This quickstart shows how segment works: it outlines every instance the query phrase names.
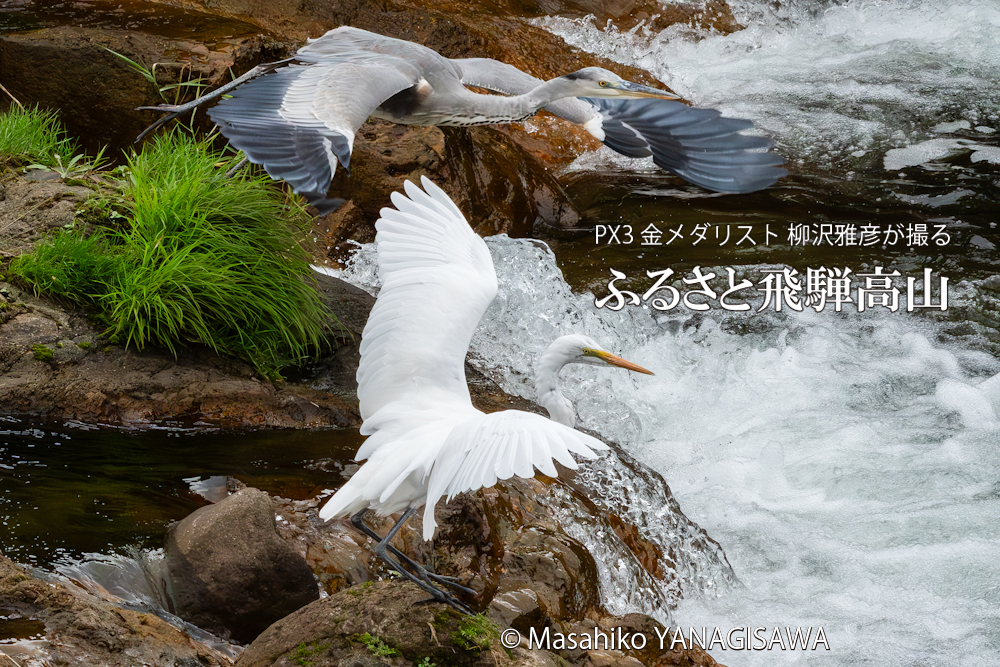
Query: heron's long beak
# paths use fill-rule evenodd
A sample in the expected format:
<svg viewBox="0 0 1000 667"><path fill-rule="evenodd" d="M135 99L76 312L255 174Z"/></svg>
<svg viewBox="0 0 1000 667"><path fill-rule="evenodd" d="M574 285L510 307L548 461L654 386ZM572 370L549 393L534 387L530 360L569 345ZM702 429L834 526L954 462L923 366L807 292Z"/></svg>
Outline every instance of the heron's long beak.
<svg viewBox="0 0 1000 667"><path fill-rule="evenodd" d="M595 351L596 356L597 356L605 362L610 365L645 374L653 375L654 373L636 364L604 351Z"/></svg>
<svg viewBox="0 0 1000 667"><path fill-rule="evenodd" d="M614 88L622 93L621 97L638 98L653 98L673 100L678 100L680 97L669 92L628 81L621 81L619 82L608 82L608 87Z"/></svg>

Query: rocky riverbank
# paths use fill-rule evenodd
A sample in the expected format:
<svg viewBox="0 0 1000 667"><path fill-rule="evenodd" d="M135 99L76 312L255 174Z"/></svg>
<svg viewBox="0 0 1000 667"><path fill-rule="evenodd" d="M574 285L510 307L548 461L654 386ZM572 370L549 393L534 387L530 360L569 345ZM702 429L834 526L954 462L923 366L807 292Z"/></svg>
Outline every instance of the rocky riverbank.
<svg viewBox="0 0 1000 667"><path fill-rule="evenodd" d="M700 571L732 576L719 546L682 515L662 479L618 451L599 476L604 486L562 469L560 478L515 479L458 499L439 512L442 526L434 543L422 542L418 520L399 534L396 546L441 572L459 577L478 592L468 603L486 612L491 624L469 640L465 621L445 606L415 604L425 596L372 559L368 543L343 521L324 524L316 514L322 498L289 502L248 488L179 522L168 535L164 570L149 570L148 589L162 592L163 607L135 609L112 596L94 597L101 584L81 581L90 594L69 581L43 580L5 560L0 592L0 632L20 641L1 649L24 665L228 665L241 647L192 638L179 618L250 645L237 664L436 664L713 665L703 651L603 650L502 649L495 629L583 633L622 627L654 638L660 622L642 614L616 615L607 608L600 588L602 562L628 563L617 581L645 598L638 606L665 617L682 588L682 576L697 580ZM332 277L316 276L327 305L341 325L307 378L274 383L256 376L248 365L193 346L174 357L160 349L133 350L110 343L86 313L35 295L20 285L0 283L0 404L8 412L135 426L184 417L225 426L306 427L359 425L354 376L361 332L373 297ZM52 179L28 180L9 172L0 185L3 251L8 258L29 248L49 230L71 224L91 190ZM635 524L623 512L625 486L633 494L637 486L667 510L671 525ZM536 411L538 407L507 395L470 369L476 406L487 411L513 406ZM601 535L600 543L585 544L587 535Z"/></svg>
<svg viewBox="0 0 1000 667"><path fill-rule="evenodd" d="M321 523L316 512L323 498L295 501L269 497L231 479L232 495L193 514L170 529L162 569L150 569L148 585L162 594L162 609L132 608L91 582L74 582L0 560L0 634L7 638L0 652L23 666L364 665L715 665L702 650L660 650L655 638L687 580L733 576L718 545L682 515L663 480L619 451L605 466L602 484L562 469L560 478L516 479L456 500L439 511L441 526L433 543L422 542L416 520L397 536L397 547L441 573L458 576L477 593L465 600L488 618L471 623L397 578L372 559L368 542L343 522ZM155 87L106 51L106 47L142 63L158 63L158 86L199 77L214 86L229 75L292 52L302 40L344 23L423 43L451 57L491 55L545 78L590 65L606 66L633 80L652 82L648 74L580 53L517 17L559 12L574 16L594 11L632 25L639 21L708 21L725 30L738 29L724 4L698 15L627 2L602 7L574 3L531 6L387 3L225 3L160 8L161 13L97 17L88 28L44 23L0 36L0 82L22 103L60 109L71 133L83 136L85 146L125 147L156 115L132 109L159 101ZM315 277L326 302L340 324L308 375L271 383L244 364L192 345L175 356L156 348L137 351L111 342L88 314L0 279L0 411L135 427L177 417L227 427L355 427L359 425L355 378L360 336L373 298L335 278ZM553 171L596 144L581 131L542 117L523 127L446 130L369 123L355 147L351 176L340 174L333 186L349 203L314 224L320 261L337 257L349 239L371 241L377 211L405 179L428 174L446 188L480 232L530 235L537 225L572 227L581 217ZM85 200L102 185L98 177L70 185L49 172L7 173L0 176L0 265L31 248L45 233L82 222ZM548 651L522 645L505 649L496 633L507 628L584 634L615 629L646 635L645 646L596 646ZM599 584L610 561L619 565L616 579L648 614L613 612ZM538 410L478 378L472 385L475 404L486 412L509 406ZM637 484L665 509L657 522L635 522L624 510ZM200 636L182 618L249 645L246 649ZM182 34L167 26L196 25Z"/></svg>

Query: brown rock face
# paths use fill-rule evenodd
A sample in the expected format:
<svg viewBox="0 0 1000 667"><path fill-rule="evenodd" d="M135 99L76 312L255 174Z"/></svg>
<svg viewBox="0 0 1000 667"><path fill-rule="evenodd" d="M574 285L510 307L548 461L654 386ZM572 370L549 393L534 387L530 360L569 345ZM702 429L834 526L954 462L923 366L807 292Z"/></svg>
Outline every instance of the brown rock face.
<svg viewBox="0 0 1000 667"><path fill-rule="evenodd" d="M197 27L188 31L173 29L174 34L150 26L151 32L120 29L63 25L25 33L16 33L0 36L0 82L23 104L59 109L70 136L80 137L85 147L92 153L102 146L109 146L113 152L131 146L138 134L157 116L152 112L134 111L139 106L161 103L157 87L200 79L206 85L218 85L225 82L230 67L247 68L261 58L273 59L275 39L263 37L255 26L238 21L199 13L191 20ZM152 69L156 63L157 86L153 85L106 49L110 49ZM212 29L198 24L199 19L215 23ZM231 35L229 39L218 38L219 33ZM174 92L169 92L168 99L174 100ZM86 25L100 24L88 19Z"/></svg>
<svg viewBox="0 0 1000 667"><path fill-rule="evenodd" d="M138 664L153 665L195 665L214 666L231 665L228 657L194 641L186 634L154 615L118 607L72 590L61 584L45 582L31 576L27 571L0 555L0 607L6 616L20 616L27 624L44 625L37 631L45 637L26 658L7 646L4 651L20 657L21 664L70 665L77 667L131 667Z"/></svg>
<svg viewBox="0 0 1000 667"><path fill-rule="evenodd" d="M246 488L214 505L201 508L170 528L165 549L167 591L174 613L194 624L222 635L229 635L242 642L249 642L272 623L319 597L313 573L304 559L279 536L275 524L274 509L268 495L256 489Z"/></svg>

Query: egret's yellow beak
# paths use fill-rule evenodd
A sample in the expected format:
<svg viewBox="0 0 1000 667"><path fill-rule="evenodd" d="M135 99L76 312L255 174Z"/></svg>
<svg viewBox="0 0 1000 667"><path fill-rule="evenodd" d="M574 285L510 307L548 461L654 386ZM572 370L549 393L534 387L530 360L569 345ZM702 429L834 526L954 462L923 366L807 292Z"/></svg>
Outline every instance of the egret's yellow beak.
<svg viewBox="0 0 1000 667"><path fill-rule="evenodd" d="M594 349L593 354L610 365L645 374L654 375L652 372L634 363L623 359L608 352L595 350Z"/></svg>

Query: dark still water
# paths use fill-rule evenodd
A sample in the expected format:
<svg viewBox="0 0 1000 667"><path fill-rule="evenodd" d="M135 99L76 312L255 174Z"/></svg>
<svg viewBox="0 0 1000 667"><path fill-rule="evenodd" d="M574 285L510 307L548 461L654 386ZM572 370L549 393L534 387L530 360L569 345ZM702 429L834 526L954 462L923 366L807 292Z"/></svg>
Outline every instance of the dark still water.
<svg viewBox="0 0 1000 667"><path fill-rule="evenodd" d="M75 422L32 421L28 418L0 417L0 551L17 562L44 565L89 553L110 553L132 546L160 548L166 526L209 502L190 489L192 483L214 476L230 476L275 495L298 499L307 498L342 484L344 466L349 464L362 439L356 430L231 432L173 424L140 431L93 427Z"/></svg>

